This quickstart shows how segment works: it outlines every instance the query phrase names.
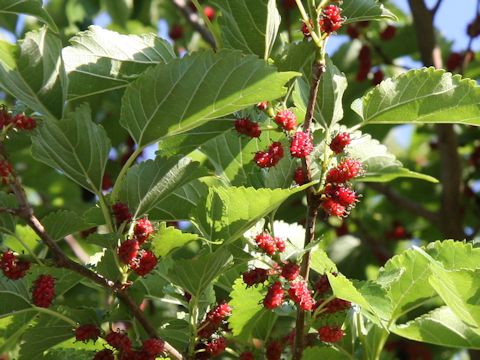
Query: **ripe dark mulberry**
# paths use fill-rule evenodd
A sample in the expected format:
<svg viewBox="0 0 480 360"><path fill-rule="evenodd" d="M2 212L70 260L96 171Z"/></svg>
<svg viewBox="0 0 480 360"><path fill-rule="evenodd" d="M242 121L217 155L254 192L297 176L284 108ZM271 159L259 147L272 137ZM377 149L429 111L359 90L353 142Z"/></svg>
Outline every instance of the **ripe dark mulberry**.
<svg viewBox="0 0 480 360"><path fill-rule="evenodd" d="M331 289L331 287L327 276L326 275L322 275L316 282L314 286L316 291L319 295L321 295L325 293Z"/></svg>
<svg viewBox="0 0 480 360"><path fill-rule="evenodd" d="M240 355L239 360L255 360L254 354L252 352L248 351L246 352L242 352Z"/></svg>
<svg viewBox="0 0 480 360"><path fill-rule="evenodd" d="M33 285L32 294L32 301L35 305L39 307L48 308L52 304L55 294L55 281L53 277L49 275L40 275L35 281Z"/></svg>
<svg viewBox="0 0 480 360"><path fill-rule="evenodd" d="M300 281L291 282L289 287L288 293L291 299L300 306L300 308L306 311L311 311L313 307L314 303L311 293L306 282L302 280L298 280Z"/></svg>
<svg viewBox="0 0 480 360"><path fill-rule="evenodd" d="M0 178L1 178L3 183L7 183L8 181L8 179L13 170L13 167L11 163L10 163L6 160L0 160Z"/></svg>
<svg viewBox="0 0 480 360"><path fill-rule="evenodd" d="M289 131L295 129L297 125L297 119L295 114L291 111L287 109L278 112L275 117L275 122L285 130Z"/></svg>
<svg viewBox="0 0 480 360"><path fill-rule="evenodd" d="M344 334L343 330L341 328L334 326L330 326L326 325L318 329L319 337L321 341L330 343L334 343L338 342L343 338Z"/></svg>
<svg viewBox="0 0 480 360"><path fill-rule="evenodd" d="M268 289L267 294L263 301L264 306L268 309L274 309L278 307L282 304L284 296L284 291L280 282L276 282Z"/></svg>
<svg viewBox="0 0 480 360"><path fill-rule="evenodd" d="M114 355L112 351L108 349L104 349L96 353L93 359L94 360L113 360L115 359Z"/></svg>
<svg viewBox="0 0 480 360"><path fill-rule="evenodd" d="M338 167L333 168L328 171L326 179L328 183L344 183L360 175L362 170L362 166L360 162L356 160L350 159L345 159L336 166Z"/></svg>
<svg viewBox="0 0 480 360"><path fill-rule="evenodd" d="M0 105L0 130L12 123L13 121L11 114L8 111L6 106L4 105Z"/></svg>
<svg viewBox="0 0 480 360"><path fill-rule="evenodd" d="M0 263L0 268L5 276L10 279L15 280L19 279L25 276L30 267L30 262L21 260L11 251L6 251L1 254Z"/></svg>
<svg viewBox="0 0 480 360"><path fill-rule="evenodd" d="M334 5L328 5L324 10L321 17L320 22L320 27L322 32L329 34L338 30L342 26L343 20L341 13L341 9Z"/></svg>
<svg viewBox="0 0 480 360"><path fill-rule="evenodd" d="M384 73L382 70L378 70L374 72L372 81L373 85L379 85L384 79L385 74Z"/></svg>
<svg viewBox="0 0 480 360"><path fill-rule="evenodd" d="M85 324L80 326L75 329L75 335L76 341L80 341L85 342L91 340L95 341L99 338L100 334L101 333L99 328L94 324Z"/></svg>
<svg viewBox="0 0 480 360"><path fill-rule="evenodd" d="M231 315L232 308L226 303L222 303L220 304L219 304L213 309L208 312L206 316L207 320L217 325L220 325L222 321L223 320L227 317Z"/></svg>
<svg viewBox="0 0 480 360"><path fill-rule="evenodd" d="M346 310L350 308L352 306L350 302L342 299L336 298L327 303L325 307L325 312L328 313L334 313Z"/></svg>
<svg viewBox="0 0 480 360"><path fill-rule="evenodd" d="M154 231L154 229L151 223L148 219L144 218L138 220L137 221L134 228L134 237L138 242L141 245L145 242Z"/></svg>
<svg viewBox="0 0 480 360"><path fill-rule="evenodd" d="M392 25L388 25L380 34L380 38L384 41L388 41L394 38L396 34L396 27Z"/></svg>
<svg viewBox="0 0 480 360"><path fill-rule="evenodd" d="M140 276L145 276L149 274L156 266L158 261L154 253L148 250L143 250L138 258L130 265L133 271Z"/></svg>
<svg viewBox="0 0 480 360"><path fill-rule="evenodd" d="M300 158L304 158L311 153L313 149L313 145L312 140L309 133L300 131L297 131L292 138L290 146L290 152L292 157Z"/></svg>
<svg viewBox="0 0 480 360"><path fill-rule="evenodd" d="M235 128L238 133L246 135L252 138L258 138L261 134L261 130L258 123L250 121L248 118L240 118L242 119L237 119L234 124Z"/></svg>
<svg viewBox="0 0 480 360"><path fill-rule="evenodd" d="M217 356L224 352L226 348L227 344L225 339L223 338L219 338L213 340L206 344L206 350L212 357Z"/></svg>
<svg viewBox="0 0 480 360"><path fill-rule="evenodd" d="M291 281L295 280L299 275L300 271L300 267L297 264L290 262L285 263L283 266L281 274L286 280Z"/></svg>
<svg viewBox="0 0 480 360"><path fill-rule="evenodd" d="M132 263L136 258L138 254L140 246L138 241L133 239L131 239L122 242L118 249L118 255L121 262L128 265Z"/></svg>
<svg viewBox="0 0 480 360"><path fill-rule="evenodd" d="M297 168L294 173L293 179L297 185L302 185L306 183L306 176L303 170L303 168Z"/></svg>
<svg viewBox="0 0 480 360"><path fill-rule="evenodd" d="M112 206L112 210L114 215L117 222L117 224L122 224L121 223L130 221L132 219L132 215L129 210L127 205L123 203L118 202Z"/></svg>
<svg viewBox="0 0 480 360"><path fill-rule="evenodd" d="M342 133L337 134L332 140L329 146L332 151L337 154L339 154L343 152L345 148L346 147L351 144L351 139L350 134L346 132L342 132Z"/></svg>
<svg viewBox="0 0 480 360"><path fill-rule="evenodd" d="M243 273L242 277L244 282L247 286L248 287L263 283L267 280L268 276L268 271L265 269L260 268L256 268L254 269L253 269Z"/></svg>
<svg viewBox="0 0 480 360"><path fill-rule="evenodd" d="M266 355L267 360L280 360L283 350L284 346L283 345L280 341L276 340L272 341L267 344Z"/></svg>
<svg viewBox="0 0 480 360"><path fill-rule="evenodd" d="M282 146L280 142L273 142L269 147L268 152L262 151L257 152L254 157L254 160L259 167L263 168L267 168L275 166L284 156L284 151Z"/></svg>
<svg viewBox="0 0 480 360"><path fill-rule="evenodd" d="M124 352L130 352L132 347L132 343L129 337L125 334L118 332L110 332L110 333L106 335L105 340L109 345L118 350Z"/></svg>
<svg viewBox="0 0 480 360"><path fill-rule="evenodd" d="M156 357L162 354L164 350L165 342L162 340L154 338L149 338L151 339L144 340L143 343L142 350L152 357Z"/></svg>
<svg viewBox="0 0 480 360"><path fill-rule="evenodd" d="M20 114L16 115L13 121L15 128L23 130L33 130L37 125L35 119L28 117L23 114Z"/></svg>
<svg viewBox="0 0 480 360"><path fill-rule="evenodd" d="M182 26L177 24L175 24L171 26L169 33L169 37L173 40L178 40L182 38L184 34L184 30Z"/></svg>

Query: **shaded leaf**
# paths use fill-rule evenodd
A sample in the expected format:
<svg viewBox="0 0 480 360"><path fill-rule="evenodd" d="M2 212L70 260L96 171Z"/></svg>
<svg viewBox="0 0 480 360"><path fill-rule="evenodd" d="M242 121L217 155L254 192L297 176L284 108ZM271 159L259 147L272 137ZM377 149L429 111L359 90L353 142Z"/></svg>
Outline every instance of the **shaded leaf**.
<svg viewBox="0 0 480 360"><path fill-rule="evenodd" d="M330 347L307 347L303 353L302 360L316 360L320 359L339 360L347 360L351 357L334 348Z"/></svg>
<svg viewBox="0 0 480 360"><path fill-rule="evenodd" d="M14 233L16 228L16 218L12 215L5 212L0 212L0 232ZM16 197L12 194L8 194L4 192L0 192L0 207L9 208L13 209L17 207Z"/></svg>
<svg viewBox="0 0 480 360"><path fill-rule="evenodd" d="M344 0L342 4L342 15L346 17L346 23L350 23L354 22L376 20L385 20L398 21L395 15L387 9L379 1L375 0Z"/></svg>
<svg viewBox="0 0 480 360"><path fill-rule="evenodd" d="M53 31L58 32L56 25L53 20L45 9L43 9L41 0L0 0L0 13L11 14L24 14L36 17L41 21L50 26Z"/></svg>
<svg viewBox="0 0 480 360"><path fill-rule="evenodd" d="M64 210L60 210L58 211L52 212L43 218L41 221L49 235L55 240L59 240L66 236L82 230L84 230L92 227L92 224L86 223L81 216L76 213L72 211Z"/></svg>
<svg viewBox="0 0 480 360"><path fill-rule="evenodd" d="M36 130L32 140L32 151L34 158L62 172L76 183L97 194L101 193L103 176L111 145L104 129L92 121L89 106L82 105L69 115L67 119L60 122L45 122Z"/></svg>

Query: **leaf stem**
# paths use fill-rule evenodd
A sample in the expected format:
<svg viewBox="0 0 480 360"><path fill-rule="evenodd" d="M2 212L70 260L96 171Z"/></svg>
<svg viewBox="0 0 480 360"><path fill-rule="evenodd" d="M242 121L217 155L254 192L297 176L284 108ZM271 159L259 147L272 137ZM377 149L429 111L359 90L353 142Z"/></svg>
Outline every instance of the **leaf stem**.
<svg viewBox="0 0 480 360"><path fill-rule="evenodd" d="M126 173L131 166L135 160L141 153L142 152L144 147L138 146L137 148L128 159L125 163L120 172L116 180L110 197L111 201L111 203L115 203L117 200L123 178L126 174Z"/></svg>
<svg viewBox="0 0 480 360"><path fill-rule="evenodd" d="M312 38L316 45L320 48L324 47L323 46L321 39L320 39L315 31L315 27L312 27L311 23L310 22L311 19L307 13L301 1L302 0L295 0L298 8L302 17L302 19L309 31Z"/></svg>

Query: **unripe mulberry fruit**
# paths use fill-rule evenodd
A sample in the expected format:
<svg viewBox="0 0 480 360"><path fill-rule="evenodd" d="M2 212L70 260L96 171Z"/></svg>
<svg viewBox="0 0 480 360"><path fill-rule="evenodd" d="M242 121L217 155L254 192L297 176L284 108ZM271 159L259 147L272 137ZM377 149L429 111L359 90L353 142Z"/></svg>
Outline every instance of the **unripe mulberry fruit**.
<svg viewBox="0 0 480 360"><path fill-rule="evenodd" d="M346 207L354 206L357 201L357 196L354 190L348 187L334 184L327 184L324 190L324 194L328 197L332 199L339 204Z"/></svg>
<svg viewBox="0 0 480 360"><path fill-rule="evenodd" d="M328 215L333 216L341 217L347 214L347 209L342 205L337 202L334 199L328 198L323 201L321 205L324 210Z"/></svg>
<svg viewBox="0 0 480 360"><path fill-rule="evenodd" d="M345 147L347 147L351 142L351 138L349 133L347 132L343 132L338 134L332 139L332 140L329 146L332 151L337 154L344 152Z"/></svg>
<svg viewBox="0 0 480 360"><path fill-rule="evenodd" d="M297 125L297 119L295 114L291 111L287 109L278 112L275 117L275 122L285 130L289 131L295 129Z"/></svg>
<svg viewBox="0 0 480 360"><path fill-rule="evenodd" d="M272 167L273 166L274 166L282 159L284 155L284 151L281 143L279 142L273 142L269 147L269 154L271 158Z"/></svg>
<svg viewBox="0 0 480 360"><path fill-rule="evenodd" d="M246 135L252 138L258 138L261 134L261 130L258 123L253 122L251 121L247 118L240 118L242 119L237 119L234 124L235 128L238 133Z"/></svg>
<svg viewBox="0 0 480 360"><path fill-rule="evenodd" d="M267 292L266 296L263 301L264 306L268 309L274 309L278 307L282 304L284 296L284 291L280 282L276 282L271 286L270 286Z"/></svg>
<svg viewBox="0 0 480 360"><path fill-rule="evenodd" d="M300 267L296 264L291 262L287 262L285 265L284 263L281 274L286 280L292 281L296 279L299 275L300 271Z"/></svg>
<svg viewBox="0 0 480 360"><path fill-rule="evenodd" d="M53 277L49 275L40 275L35 281L33 285L32 292L32 300L33 304L39 307L48 308L52 304L55 294L55 281Z"/></svg>
<svg viewBox="0 0 480 360"><path fill-rule="evenodd" d="M144 340L143 343L142 350L152 357L156 357L162 354L164 350L165 344L166 343L162 340L154 338L149 338L151 339Z"/></svg>
<svg viewBox="0 0 480 360"><path fill-rule="evenodd" d="M285 251L286 247L285 241L281 238L277 237L274 238L275 242L275 245L278 252L283 253Z"/></svg>
<svg viewBox="0 0 480 360"><path fill-rule="evenodd" d="M23 114L20 114L16 115L13 121L15 128L23 130L33 130L37 125L35 119L28 117Z"/></svg>
<svg viewBox="0 0 480 360"><path fill-rule="evenodd" d="M216 12L214 8L210 6L205 6L203 9L204 15L211 21L213 21L216 15Z"/></svg>
<svg viewBox="0 0 480 360"><path fill-rule="evenodd" d="M301 30L305 38L309 38L311 35L310 31L306 23L304 21L302 24ZM309 22L311 26L311 28L314 28L313 22L310 18Z"/></svg>
<svg viewBox="0 0 480 360"><path fill-rule="evenodd" d="M119 247L118 250L118 255L121 262L128 265L132 263L136 258L138 254L140 246L138 241L133 239L128 239L130 240L123 241Z"/></svg>
<svg viewBox="0 0 480 360"><path fill-rule="evenodd" d="M226 303L222 303L220 304L219 304L213 309L208 312L206 316L206 319L216 325L220 325L222 321L223 320L227 317L231 315L232 308Z"/></svg>
<svg viewBox="0 0 480 360"><path fill-rule="evenodd" d="M85 324L80 326L75 329L75 335L76 341L80 341L85 342L91 340L96 341L100 336L100 329L94 324Z"/></svg>
<svg viewBox="0 0 480 360"><path fill-rule="evenodd" d="M134 237L138 242L141 245L145 242L154 231L154 229L151 223L148 219L144 218L138 220L137 221L134 228Z"/></svg>
<svg viewBox="0 0 480 360"><path fill-rule="evenodd" d="M265 101L261 102L256 105L257 109L261 111L265 111L268 107L268 101Z"/></svg>
<svg viewBox="0 0 480 360"><path fill-rule="evenodd" d="M148 250L143 250L140 255L140 258L138 258L130 265L133 271L140 276L145 276L149 274L156 266L158 261L154 253Z"/></svg>
<svg viewBox="0 0 480 360"><path fill-rule="evenodd" d="M326 325L318 329L319 337L321 341L331 343L335 343L340 341L343 337L345 335L342 329L338 327L334 326L330 326Z"/></svg>
<svg viewBox="0 0 480 360"><path fill-rule="evenodd" d="M225 351L227 344L225 339L223 338L219 338L213 340L206 344L206 350L212 357L217 356L221 354Z"/></svg>
<svg viewBox="0 0 480 360"><path fill-rule="evenodd" d="M254 269L253 269L243 273L242 277L244 282L247 286L248 287L263 283L267 280L268 276L268 271L265 269L260 268L256 268Z"/></svg>
<svg viewBox="0 0 480 360"><path fill-rule="evenodd" d="M362 166L360 162L356 160L350 159L345 159L337 165L337 167L330 169L327 174L326 181L330 183L344 183L360 175L362 170Z"/></svg>
<svg viewBox="0 0 480 360"><path fill-rule="evenodd" d="M328 5L323 11L322 16L320 20L320 27L322 32L329 34L338 30L341 26L343 22L343 19L341 15L341 9L334 5Z"/></svg>
<svg viewBox="0 0 480 360"><path fill-rule="evenodd" d="M313 149L313 145L312 140L309 133L300 131L297 131L292 138L290 146L290 152L292 157L300 158L304 158L311 153Z"/></svg>
<svg viewBox="0 0 480 360"><path fill-rule="evenodd" d="M290 287L288 293L291 299L300 306L301 309L305 311L311 311L313 307L314 303L311 293L306 282L301 280L294 282L290 283Z"/></svg>
<svg viewBox="0 0 480 360"><path fill-rule="evenodd" d="M112 351L108 349L104 349L96 353L93 359L94 360L116 360Z"/></svg>
<svg viewBox="0 0 480 360"><path fill-rule="evenodd" d="M1 160L0 158L0 177L2 178L2 182L5 183L9 182L8 181L8 178L12 172L13 171L13 167L11 163L10 163L6 160Z"/></svg>
<svg viewBox="0 0 480 360"><path fill-rule="evenodd" d="M275 253L276 249L276 242L274 238L270 235L266 233L260 233L262 234L258 234L255 238L255 241L259 247L269 255L273 255Z"/></svg>
<svg viewBox="0 0 480 360"><path fill-rule="evenodd" d="M30 262L21 260L11 251L6 251L1 254L0 261L0 268L6 277L12 280L16 280L21 278L25 276L30 267Z"/></svg>
<svg viewBox="0 0 480 360"><path fill-rule="evenodd" d="M267 168L272 166L271 163L271 158L268 152L262 151L258 151L257 153L256 151L254 158L254 162L261 168Z"/></svg>
<svg viewBox="0 0 480 360"><path fill-rule="evenodd" d="M118 332L110 332L110 333L106 335L105 340L109 345L118 350L123 352L127 352L131 351L132 345L132 343L129 337L125 334Z"/></svg>

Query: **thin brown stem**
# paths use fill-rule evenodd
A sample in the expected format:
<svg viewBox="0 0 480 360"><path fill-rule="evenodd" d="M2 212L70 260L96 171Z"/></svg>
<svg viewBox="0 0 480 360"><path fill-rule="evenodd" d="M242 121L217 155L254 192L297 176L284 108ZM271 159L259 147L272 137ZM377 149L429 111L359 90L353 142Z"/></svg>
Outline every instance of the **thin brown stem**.
<svg viewBox="0 0 480 360"><path fill-rule="evenodd" d="M9 180L9 184L16 197L19 207L15 212L16 215L24 220L28 226L32 229L53 254L56 266L73 271L116 294L121 301L128 307L130 311L151 337L158 338L158 334L124 287L122 284L110 280L96 273L67 257L66 255L56 242L49 234L46 230L43 225L34 214L33 208L30 205L22 185L15 172L12 172ZM184 357L178 351L165 341L165 349L173 359L181 360ZM3 144L0 144L0 156L7 159Z"/></svg>
<svg viewBox="0 0 480 360"><path fill-rule="evenodd" d="M186 0L171 0L173 4L177 7L184 16L190 24L202 37L213 49L216 49L216 42L213 36L204 25L202 21L201 22L201 17L190 8Z"/></svg>
<svg viewBox="0 0 480 360"><path fill-rule="evenodd" d="M435 16L439 9L441 5L443 0L437 0L437 1L433 8L430 10L433 15L434 16Z"/></svg>
<svg viewBox="0 0 480 360"><path fill-rule="evenodd" d="M309 132L313 120L315 107L317 102L318 91L322 74L327 70L323 61L315 61L312 70L312 81L306 115L303 127L303 132ZM304 245L305 247L314 241L316 220L320 206L320 202L312 187L306 189L307 195L307 214ZM305 311L299 308L297 312L295 343L293 358L295 360L301 360L304 347L305 323ZM308 281L310 266L310 252L306 252L303 256L301 266L300 274L304 279ZM307 182L312 181L311 166L311 158L308 156L302 160L303 169Z"/></svg>

